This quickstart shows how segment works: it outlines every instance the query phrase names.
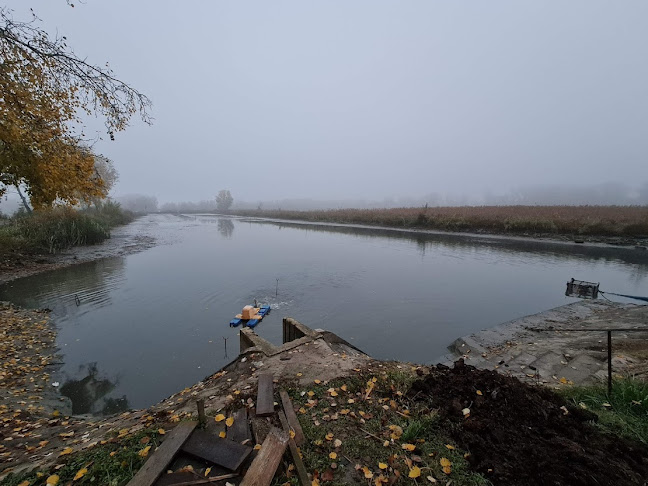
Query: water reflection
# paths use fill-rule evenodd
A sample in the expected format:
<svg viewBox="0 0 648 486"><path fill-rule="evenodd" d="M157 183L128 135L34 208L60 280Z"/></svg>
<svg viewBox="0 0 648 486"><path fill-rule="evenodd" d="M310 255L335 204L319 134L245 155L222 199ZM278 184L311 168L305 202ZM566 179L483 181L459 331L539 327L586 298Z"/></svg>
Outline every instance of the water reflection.
<svg viewBox="0 0 648 486"><path fill-rule="evenodd" d="M80 372L86 375L80 379L69 379L61 386L60 390L61 394L71 399L72 403L72 410L74 414L100 413L105 414L109 414L126 411L129 408L128 401L125 395L118 398L109 398L105 396L112 392L118 384L106 378L99 377L98 367L96 362L81 367ZM103 402L99 401L103 398Z"/></svg>
<svg viewBox="0 0 648 486"><path fill-rule="evenodd" d="M38 275L38 293L33 292L34 278L25 278L14 281L2 287L2 298L19 304L25 307L41 307L45 306L55 311L58 316L70 317L80 315L92 310L113 305L112 290L122 284L125 280L125 258L117 257L75 265L58 270L46 272Z"/></svg>
<svg viewBox="0 0 648 486"><path fill-rule="evenodd" d="M281 228L293 228L313 232L346 234L368 240L383 237L391 239L412 241L417 247L419 254L424 257L427 249L438 248L462 249L490 248L504 254L519 258L521 253L529 253L560 260L606 261L632 265L631 274L635 280L640 281L648 276L648 252L635 249L631 247L618 247L598 245L582 245L565 242L544 241L535 239L513 238L436 233L426 233L414 231L405 231L358 226L354 227L323 224L300 223L254 220L258 224L273 225Z"/></svg>
<svg viewBox="0 0 648 486"><path fill-rule="evenodd" d="M231 219L227 218L219 218L218 221L218 231L223 237L228 239L231 238L234 230L234 224Z"/></svg>
<svg viewBox="0 0 648 486"><path fill-rule="evenodd" d="M22 279L0 287L0 300L10 300L22 306L53 308L52 321L58 328L57 345L64 363L58 378L81 412L111 412L129 407L144 408L198 381L221 367L237 354L240 328L229 328L230 319L256 298L273 306L273 311L253 331L274 343L282 343L282 317L291 316L307 324L335 332L376 358L427 363L445 353L447 345L462 335L574 301L564 296L565 282L571 277L602 282L602 290L643 296L648 266L648 253L630 249L415 232L405 233L382 229L305 225L288 222L258 222L205 215L189 218L151 214L147 222L158 226L163 243L137 254L85 264Z"/></svg>

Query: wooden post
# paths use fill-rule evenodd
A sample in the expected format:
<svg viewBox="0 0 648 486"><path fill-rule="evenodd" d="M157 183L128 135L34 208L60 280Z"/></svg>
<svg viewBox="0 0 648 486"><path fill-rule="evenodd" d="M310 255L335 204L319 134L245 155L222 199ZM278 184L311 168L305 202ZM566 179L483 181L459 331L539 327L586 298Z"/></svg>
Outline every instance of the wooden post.
<svg viewBox="0 0 648 486"><path fill-rule="evenodd" d="M295 440L289 437L288 443L289 447L301 486L308 486L311 484L304 464L299 454L299 451ZM285 414L279 410L278 415L284 430L287 434L290 434L291 427Z"/></svg>
<svg viewBox="0 0 648 486"><path fill-rule="evenodd" d="M206 425L206 418L204 408L204 399L200 399L196 401L197 407L199 422L200 426L203 427Z"/></svg>
<svg viewBox="0 0 648 486"><path fill-rule="evenodd" d="M612 394L612 331L608 329L607 333L608 351L608 398L610 398Z"/></svg>

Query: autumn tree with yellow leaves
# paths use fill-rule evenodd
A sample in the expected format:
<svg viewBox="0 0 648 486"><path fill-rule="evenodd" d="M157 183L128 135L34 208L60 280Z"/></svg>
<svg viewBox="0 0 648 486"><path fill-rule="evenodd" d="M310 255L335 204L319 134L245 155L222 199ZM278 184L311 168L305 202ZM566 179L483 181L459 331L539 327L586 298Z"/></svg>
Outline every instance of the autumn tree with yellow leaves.
<svg viewBox="0 0 648 486"><path fill-rule="evenodd" d="M9 186L14 186L21 194L21 188L25 189L34 208L46 208L57 202L74 204L106 195L106 185L95 168L95 156L83 144L83 132L74 129L83 126L83 115L96 114L103 118L107 132L112 140L115 133L126 128L129 119L138 112L145 123L150 123L150 101L146 96L115 77L109 67L96 66L77 56L67 44L65 37L50 37L40 26L40 20L35 16L28 21L15 21L9 9L0 8L0 196L4 194Z"/></svg>

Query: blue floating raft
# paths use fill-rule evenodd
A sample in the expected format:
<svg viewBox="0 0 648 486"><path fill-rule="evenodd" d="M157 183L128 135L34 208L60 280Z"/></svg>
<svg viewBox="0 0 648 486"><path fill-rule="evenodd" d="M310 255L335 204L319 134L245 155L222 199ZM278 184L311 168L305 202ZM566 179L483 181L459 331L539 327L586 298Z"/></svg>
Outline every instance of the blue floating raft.
<svg viewBox="0 0 648 486"><path fill-rule="evenodd" d="M268 305L264 305L266 306L262 306L259 311L259 315L260 315L263 317L269 313L270 311L270 306Z"/></svg>
<svg viewBox="0 0 648 486"><path fill-rule="evenodd" d="M255 327L266 315L270 313L271 309L271 305L264 305L259 308L257 315L258 319L249 319L249 320L236 317L229 322L230 327L235 327L243 323L245 325L251 328Z"/></svg>

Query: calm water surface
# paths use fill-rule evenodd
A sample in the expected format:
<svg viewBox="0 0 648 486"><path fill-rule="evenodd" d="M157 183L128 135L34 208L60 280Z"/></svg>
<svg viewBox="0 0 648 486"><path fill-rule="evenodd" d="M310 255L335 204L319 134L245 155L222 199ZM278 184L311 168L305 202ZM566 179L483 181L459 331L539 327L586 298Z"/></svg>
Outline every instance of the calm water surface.
<svg viewBox="0 0 648 486"><path fill-rule="evenodd" d="M97 261L22 279L0 287L0 299L31 307L49 307L59 328L58 343L64 364L56 376L64 393L73 396L76 413L149 406L217 370L238 354L237 330L227 326L230 319L254 299L271 304L274 310L254 331L278 345L281 341L281 318L291 316L314 328L324 328L335 332L374 357L428 363L447 352L446 347L457 337L516 318L574 301L564 296L565 283L570 277L599 282L603 290L648 296L648 253L637 250L444 235L405 234L388 231L259 222L204 216L150 215L131 224L130 232L145 231L159 239L156 247L134 255Z"/></svg>

